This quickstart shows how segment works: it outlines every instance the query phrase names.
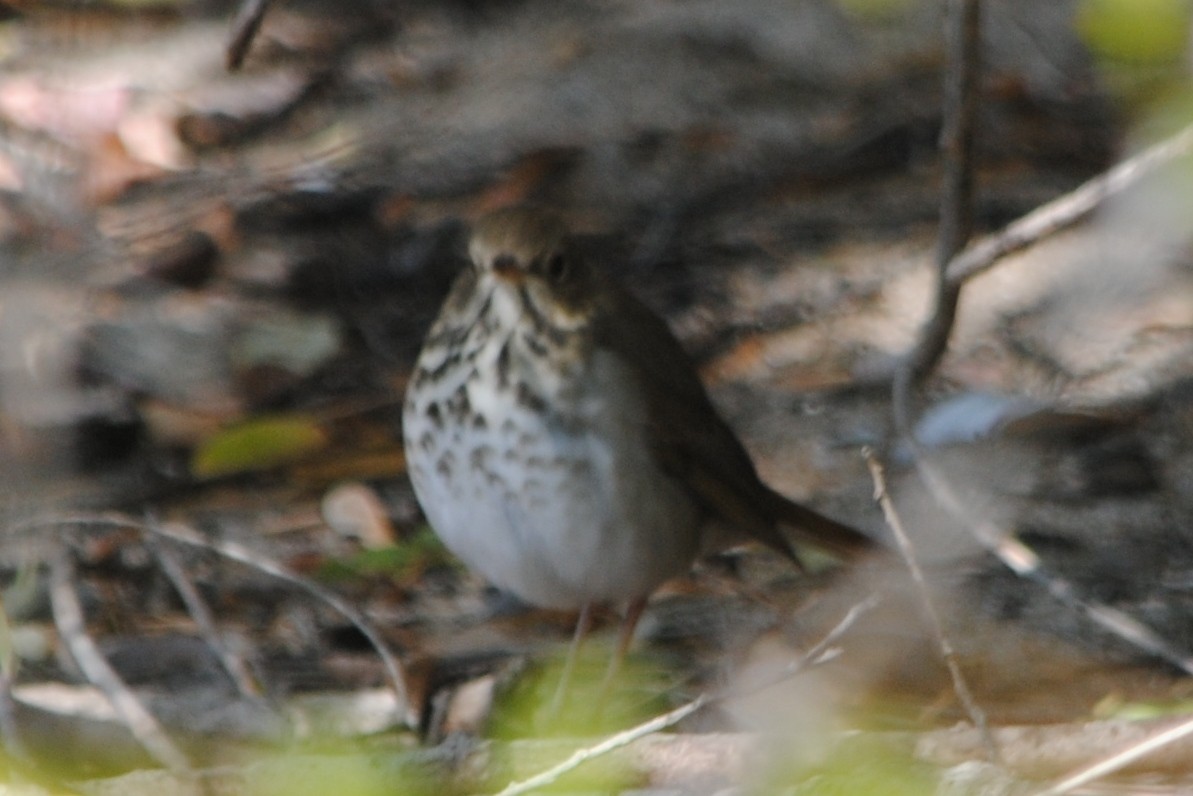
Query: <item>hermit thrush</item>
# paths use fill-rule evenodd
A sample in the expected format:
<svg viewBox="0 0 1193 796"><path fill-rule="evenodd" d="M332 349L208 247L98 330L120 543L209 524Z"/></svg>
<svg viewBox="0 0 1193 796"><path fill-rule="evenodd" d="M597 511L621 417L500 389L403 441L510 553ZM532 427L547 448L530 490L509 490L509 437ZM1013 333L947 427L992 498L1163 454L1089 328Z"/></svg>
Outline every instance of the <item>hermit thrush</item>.
<svg viewBox="0 0 1193 796"><path fill-rule="evenodd" d="M429 522L450 550L493 584L541 607L583 610L593 603L618 603L630 606L622 634L623 650L646 599L663 581L687 571L718 527L749 535L797 560L780 525L806 541L846 556L870 546L866 536L781 496L761 482L745 449L712 405L692 365L665 322L580 255L557 216L536 210L512 209L494 213L477 222L470 243L471 266L458 277L425 342L408 389L402 420L410 477Z"/></svg>

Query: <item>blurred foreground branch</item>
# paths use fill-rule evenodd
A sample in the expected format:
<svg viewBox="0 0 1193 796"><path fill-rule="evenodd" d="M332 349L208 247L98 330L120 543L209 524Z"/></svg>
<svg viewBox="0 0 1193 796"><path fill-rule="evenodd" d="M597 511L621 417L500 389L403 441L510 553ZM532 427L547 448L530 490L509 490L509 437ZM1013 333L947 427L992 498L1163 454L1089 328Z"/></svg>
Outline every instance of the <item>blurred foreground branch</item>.
<svg viewBox="0 0 1193 796"><path fill-rule="evenodd" d="M1036 209L994 234L982 238L955 256L947 266L946 279L950 284L959 285L989 269L1005 256L1024 249L1058 231L1079 222L1109 198L1121 193L1162 168L1181 158L1193 155L1193 123L1166 139L1147 148L1080 186L1076 189Z"/></svg>

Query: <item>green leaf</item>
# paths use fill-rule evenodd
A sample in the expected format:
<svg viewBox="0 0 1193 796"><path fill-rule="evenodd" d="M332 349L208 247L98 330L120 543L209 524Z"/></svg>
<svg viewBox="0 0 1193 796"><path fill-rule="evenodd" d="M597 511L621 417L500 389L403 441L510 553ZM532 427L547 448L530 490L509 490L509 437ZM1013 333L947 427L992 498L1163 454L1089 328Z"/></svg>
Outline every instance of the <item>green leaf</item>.
<svg viewBox="0 0 1193 796"><path fill-rule="evenodd" d="M191 463L191 471L197 478L211 478L274 468L301 459L327 445L327 434L320 424L307 416L294 415L256 418L221 431L210 438L195 451Z"/></svg>

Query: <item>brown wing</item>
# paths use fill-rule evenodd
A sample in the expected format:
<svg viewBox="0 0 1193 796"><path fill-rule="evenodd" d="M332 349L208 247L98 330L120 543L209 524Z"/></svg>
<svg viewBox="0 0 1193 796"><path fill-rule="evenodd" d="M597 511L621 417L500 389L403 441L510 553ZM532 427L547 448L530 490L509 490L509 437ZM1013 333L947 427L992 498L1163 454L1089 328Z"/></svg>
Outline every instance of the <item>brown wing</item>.
<svg viewBox="0 0 1193 796"><path fill-rule="evenodd" d="M688 356L665 322L620 286L607 284L594 326L596 346L614 350L633 370L649 404L647 435L661 467L676 478L710 514L797 561L788 539L778 529L777 524L789 525L800 538L838 554L851 555L871 546L870 540L861 533L784 498L761 482L746 450L712 404Z"/></svg>

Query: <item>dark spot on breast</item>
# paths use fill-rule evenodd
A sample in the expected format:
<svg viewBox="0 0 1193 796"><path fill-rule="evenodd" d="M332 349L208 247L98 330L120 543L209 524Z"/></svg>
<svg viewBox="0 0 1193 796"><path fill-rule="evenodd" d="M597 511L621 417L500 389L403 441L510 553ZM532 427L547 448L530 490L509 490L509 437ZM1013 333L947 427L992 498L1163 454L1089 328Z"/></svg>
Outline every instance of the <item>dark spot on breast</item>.
<svg viewBox="0 0 1193 796"><path fill-rule="evenodd" d="M515 389L515 399L517 404L536 413L546 413L546 402L524 382L519 382Z"/></svg>
<svg viewBox="0 0 1193 796"><path fill-rule="evenodd" d="M424 343L424 351L431 348L446 347L457 348L465 342L474 325L470 323L465 325L454 325L432 328Z"/></svg>
<svg viewBox="0 0 1193 796"><path fill-rule="evenodd" d="M540 312L538 308L530 298L524 286L519 292L520 301L525 317L529 318L534 328L534 332L541 338L545 338L553 345L560 348L567 342L567 333L555 326Z"/></svg>
<svg viewBox="0 0 1193 796"><path fill-rule="evenodd" d="M498 354L496 361L496 366L499 388L504 389L509 387L511 362L510 347L508 338L503 344Z"/></svg>
<svg viewBox="0 0 1193 796"><path fill-rule="evenodd" d="M592 474L594 468L590 460L579 458L568 460L567 467L575 476L586 478Z"/></svg>
<svg viewBox="0 0 1193 796"><path fill-rule="evenodd" d="M521 337L524 343L529 350L537 356L544 357L548 355L548 349L539 335L529 332L524 332Z"/></svg>
<svg viewBox="0 0 1193 796"><path fill-rule="evenodd" d="M439 382L446 373L458 366L461 356L459 347L446 356L442 362L433 369L429 370L420 367L420 373L416 373L415 378L415 383L420 384L425 381L429 380L433 382Z"/></svg>
<svg viewBox="0 0 1193 796"><path fill-rule="evenodd" d="M435 446L435 437L433 433L428 431L419 436L418 447L425 452L430 452Z"/></svg>
<svg viewBox="0 0 1193 796"><path fill-rule="evenodd" d="M482 445L471 452L470 457L470 464L477 469L488 470L487 462L493 454L493 450L491 447Z"/></svg>
<svg viewBox="0 0 1193 796"><path fill-rule="evenodd" d="M452 395L447 401L446 407L448 412L452 419L458 423L466 422L472 412L470 401L466 385L461 385Z"/></svg>
<svg viewBox="0 0 1193 796"><path fill-rule="evenodd" d="M568 414L566 415L555 415L553 426L556 430L571 436L583 436L587 427L586 423L581 416L577 415Z"/></svg>
<svg viewBox="0 0 1193 796"><path fill-rule="evenodd" d="M440 406L437 401L432 401L428 406L426 410L426 416L431 422L436 429L443 429L443 419Z"/></svg>
<svg viewBox="0 0 1193 796"><path fill-rule="evenodd" d="M451 478L455 467L455 456L450 450L441 457L436 464L436 472L444 478Z"/></svg>
<svg viewBox="0 0 1193 796"><path fill-rule="evenodd" d="M474 417L472 423L474 429L481 430L487 430L488 426L488 422L486 416L478 412Z"/></svg>

